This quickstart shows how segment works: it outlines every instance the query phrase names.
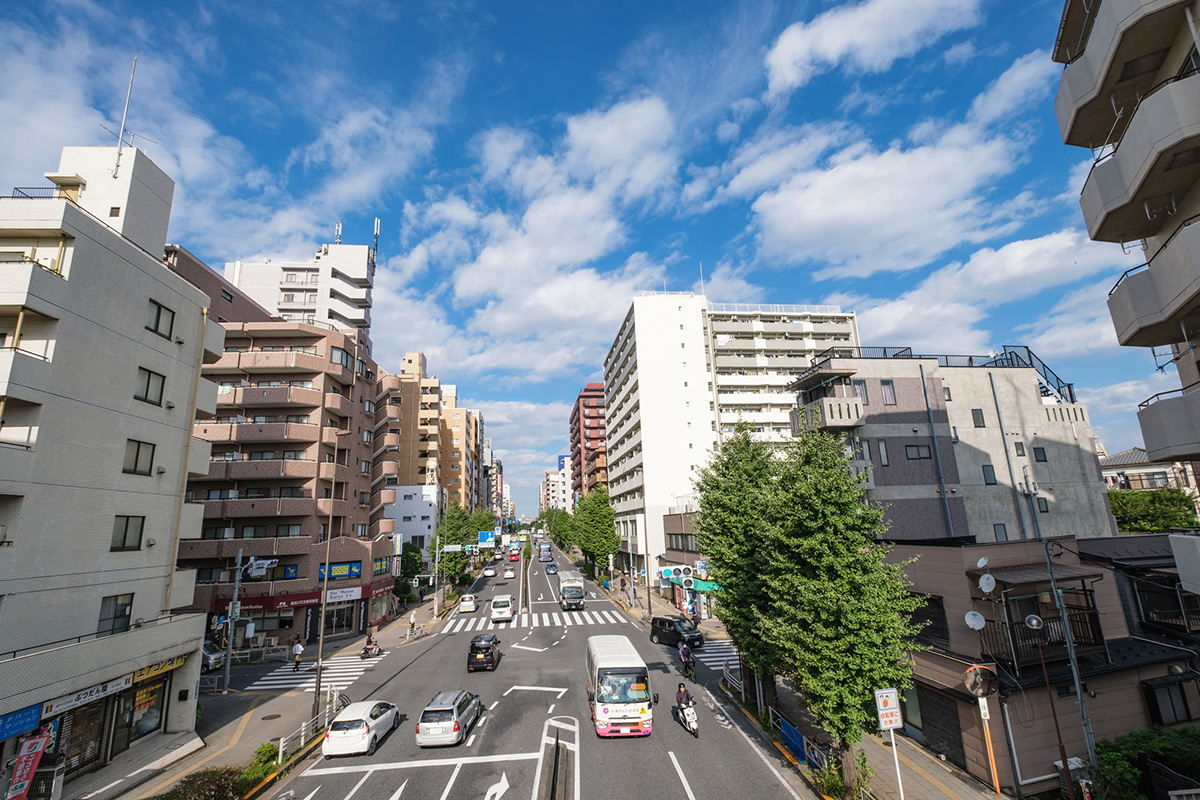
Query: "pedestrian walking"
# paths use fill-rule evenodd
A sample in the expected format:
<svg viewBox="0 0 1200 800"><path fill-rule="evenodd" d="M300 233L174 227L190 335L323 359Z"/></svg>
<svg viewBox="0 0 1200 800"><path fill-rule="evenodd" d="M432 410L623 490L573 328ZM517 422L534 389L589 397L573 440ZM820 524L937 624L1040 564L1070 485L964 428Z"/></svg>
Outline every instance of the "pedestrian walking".
<svg viewBox="0 0 1200 800"><path fill-rule="evenodd" d="M293 657L293 672L298 672L300 669L301 662L304 649L303 645L297 640L292 649Z"/></svg>
<svg viewBox="0 0 1200 800"><path fill-rule="evenodd" d="M415 609L411 614L409 619L410 625L410 635L412 634L415 628L416 618L416 614Z"/></svg>

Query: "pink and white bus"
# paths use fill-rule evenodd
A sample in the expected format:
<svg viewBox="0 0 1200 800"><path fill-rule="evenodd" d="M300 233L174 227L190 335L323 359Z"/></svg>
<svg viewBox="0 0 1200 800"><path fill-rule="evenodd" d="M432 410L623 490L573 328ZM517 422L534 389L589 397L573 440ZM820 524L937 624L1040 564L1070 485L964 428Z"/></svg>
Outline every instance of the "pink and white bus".
<svg viewBox="0 0 1200 800"><path fill-rule="evenodd" d="M587 642L585 661L588 698L596 734L603 737L630 736L648 736L652 731L652 709L658 698L652 693L647 666L627 637L614 635L591 636Z"/></svg>

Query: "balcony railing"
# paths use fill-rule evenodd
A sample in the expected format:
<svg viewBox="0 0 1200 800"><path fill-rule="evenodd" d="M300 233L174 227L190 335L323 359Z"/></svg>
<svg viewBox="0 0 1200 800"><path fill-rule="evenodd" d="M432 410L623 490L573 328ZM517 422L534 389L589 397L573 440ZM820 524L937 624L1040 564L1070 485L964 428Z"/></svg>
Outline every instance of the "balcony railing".
<svg viewBox="0 0 1200 800"><path fill-rule="evenodd" d="M1137 600L1143 622L1194 635L1200 632L1200 596L1182 590L1177 586L1166 586L1149 581L1137 580L1135 584L1137 589Z"/></svg>
<svg viewBox="0 0 1200 800"><path fill-rule="evenodd" d="M1065 661L1068 657L1062 621L1058 613L1051 607L1043 616L1044 627L1040 630L1029 629L1023 618L1007 621L1003 619L989 620L981 631L982 653L1008 665L1019 674L1021 669L1040 668L1038 644L1041 643L1047 663ZM1068 606L1067 617L1077 656L1107 652L1098 612L1094 608ZM1018 616L1015 606L1010 606L1010 615Z"/></svg>

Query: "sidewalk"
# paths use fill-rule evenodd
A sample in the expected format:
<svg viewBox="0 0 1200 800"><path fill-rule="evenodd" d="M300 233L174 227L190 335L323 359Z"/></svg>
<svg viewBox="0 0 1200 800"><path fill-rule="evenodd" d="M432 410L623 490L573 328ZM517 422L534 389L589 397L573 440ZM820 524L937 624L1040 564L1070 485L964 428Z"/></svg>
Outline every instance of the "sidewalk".
<svg viewBox="0 0 1200 800"><path fill-rule="evenodd" d="M296 731L311 718L312 693L291 690L281 693L231 691L227 694L203 692L198 700L203 710L194 732L155 735L114 758L103 768L73 780L64 787L63 800L112 800L121 796L131 800L144 800L164 791L184 776L208 767L223 766L245 767L252 762L257 748ZM398 612L397 618L384 626L375 636L384 650L392 650L407 641L409 615L416 610L418 627L426 629L433 623L433 604L431 596L423 603ZM363 647L364 636L352 636L326 642L326 657L355 654ZM315 663L316 646L307 647L304 669L311 669ZM237 673L244 667L233 665L233 684L238 685Z"/></svg>

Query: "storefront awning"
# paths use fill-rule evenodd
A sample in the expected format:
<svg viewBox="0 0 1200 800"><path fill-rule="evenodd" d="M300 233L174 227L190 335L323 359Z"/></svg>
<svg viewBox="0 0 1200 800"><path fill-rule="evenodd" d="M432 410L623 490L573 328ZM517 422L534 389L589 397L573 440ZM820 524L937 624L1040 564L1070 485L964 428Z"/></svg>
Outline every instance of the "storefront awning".
<svg viewBox="0 0 1200 800"><path fill-rule="evenodd" d="M711 593L719 590L718 584L712 581L694 578L690 588L695 591L703 593ZM677 585L683 586L683 578L673 577L669 581Z"/></svg>

